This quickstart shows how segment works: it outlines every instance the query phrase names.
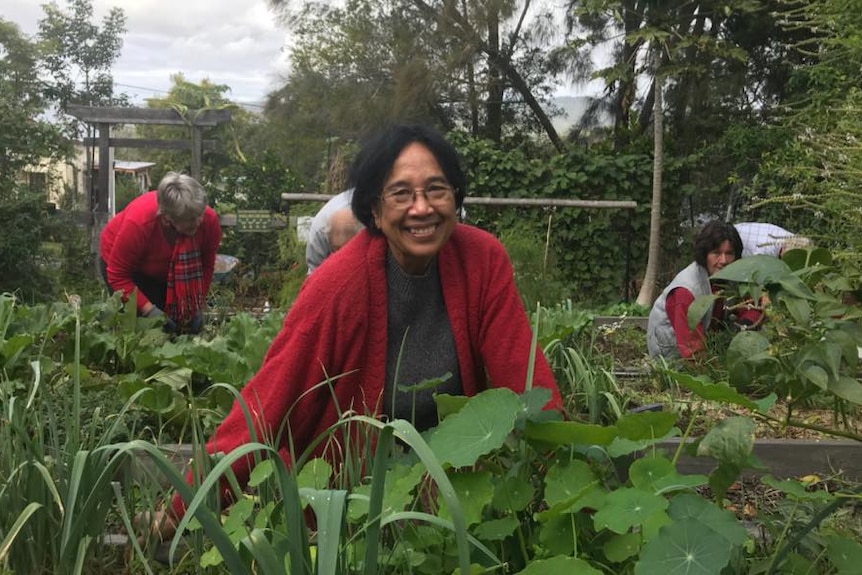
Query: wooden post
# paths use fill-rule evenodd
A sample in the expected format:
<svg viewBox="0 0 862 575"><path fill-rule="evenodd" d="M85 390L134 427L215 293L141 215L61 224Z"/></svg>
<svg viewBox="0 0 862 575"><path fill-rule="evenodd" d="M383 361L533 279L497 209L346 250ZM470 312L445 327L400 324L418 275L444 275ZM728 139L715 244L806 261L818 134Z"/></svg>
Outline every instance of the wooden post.
<svg viewBox="0 0 862 575"><path fill-rule="evenodd" d="M194 125L192 133L192 139L193 143L192 148L191 176L200 183L202 167L202 131L200 127Z"/></svg>

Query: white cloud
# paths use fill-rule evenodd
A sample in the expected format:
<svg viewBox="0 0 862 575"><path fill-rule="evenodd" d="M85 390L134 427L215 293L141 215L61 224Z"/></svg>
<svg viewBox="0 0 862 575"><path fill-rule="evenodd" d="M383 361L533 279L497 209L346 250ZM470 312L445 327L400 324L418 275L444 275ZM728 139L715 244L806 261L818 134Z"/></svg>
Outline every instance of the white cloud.
<svg viewBox="0 0 862 575"><path fill-rule="evenodd" d="M287 69L283 48L286 33L278 27L275 14L270 11L265 0L93 0L94 18L99 23L113 6L123 9L127 19L122 54L112 70L117 87L140 102L145 98L165 93L171 85L170 76L180 71L188 81L198 82L207 77L212 83L229 85L232 99L242 102L261 102L267 92L278 87L277 83ZM2 17L17 23L26 34L35 34L38 28L37 22L45 15L38 1L32 0L3 0L4 7ZM61 0L57 3L62 7L66 4Z"/></svg>

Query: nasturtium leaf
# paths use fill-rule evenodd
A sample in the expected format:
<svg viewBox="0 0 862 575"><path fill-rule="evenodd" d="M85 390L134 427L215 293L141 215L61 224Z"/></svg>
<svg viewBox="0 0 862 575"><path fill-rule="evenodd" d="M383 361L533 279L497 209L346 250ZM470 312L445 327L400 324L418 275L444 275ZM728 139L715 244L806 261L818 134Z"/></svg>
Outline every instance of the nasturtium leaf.
<svg viewBox="0 0 862 575"><path fill-rule="evenodd" d="M835 496L824 490L820 489L812 491L808 491L805 485L798 481L794 480L780 480L770 475L766 475L761 478L761 482L785 494L790 498L794 500L805 501L827 502L833 500Z"/></svg>
<svg viewBox="0 0 862 575"><path fill-rule="evenodd" d="M857 541L844 537L832 536L828 538L827 547L827 557L832 564L837 570L838 575L855 575L859 573L862 566L862 545Z"/></svg>
<svg viewBox="0 0 862 575"><path fill-rule="evenodd" d="M663 497L644 490L632 488L620 488L607 494L605 498L605 506L596 512L593 518L595 527L599 529L606 528L616 533L625 533L633 526L641 524L646 518L655 513L667 509L668 501Z"/></svg>
<svg viewBox="0 0 862 575"><path fill-rule="evenodd" d="M490 472L482 471L461 471L454 473L450 473L449 478L457 496L464 514L465 519L468 526L478 523L482 520L482 513L486 505L490 504L493 494L492 476ZM439 516L445 519L450 519L446 501L441 499L441 507L439 511Z"/></svg>
<svg viewBox="0 0 862 575"><path fill-rule="evenodd" d="M837 379L831 380L828 385L828 390L837 396L854 404L862 404L862 384L857 380L851 377L845 375L841 375Z"/></svg>
<svg viewBox="0 0 862 575"><path fill-rule="evenodd" d="M754 434L755 426L753 420L747 417L729 417L721 421L711 429L699 444L697 452L698 456L709 456L719 461L740 466L744 466L753 450L755 438Z"/></svg>
<svg viewBox="0 0 862 575"><path fill-rule="evenodd" d="M535 489L526 471L526 467L522 467L521 472L506 476L499 481L495 487L492 502L493 508L497 510L515 512L524 510L533 500L535 496Z"/></svg>
<svg viewBox="0 0 862 575"><path fill-rule="evenodd" d="M722 537L717 536L716 532L705 525L693 519L684 519L661 528L659 535L644 545L641 551L639 560L635 566L635 575L719 575L728 563L731 557L732 546Z"/></svg>
<svg viewBox="0 0 862 575"><path fill-rule="evenodd" d="M618 419L616 425L619 435L624 438L636 441L645 440L661 437L667 434L674 426L677 420L677 414L672 412L642 412L627 414Z"/></svg>
<svg viewBox="0 0 862 575"><path fill-rule="evenodd" d="M481 540L486 541L497 541L502 540L511 535L519 525L519 520L514 516L510 515L502 518L486 521L475 527L474 531L474 535Z"/></svg>
<svg viewBox="0 0 862 575"><path fill-rule="evenodd" d="M575 573L579 575L602 575L601 572L592 567L585 561L577 558L565 556L558 556L548 559L536 560L529 563L526 568L519 572L518 575L571 575Z"/></svg>
<svg viewBox="0 0 862 575"><path fill-rule="evenodd" d="M315 458L305 463L297 476L297 487L302 488L324 489L329 485L329 481L333 471L332 466L325 460L321 458Z"/></svg>
<svg viewBox="0 0 862 575"><path fill-rule="evenodd" d="M722 382L716 383L711 382L707 376L694 376L690 374L679 372L674 372L669 375L681 386L687 389L699 397L706 400L733 404L753 410L757 409L757 405L747 397L741 394L727 384Z"/></svg>
<svg viewBox="0 0 862 575"><path fill-rule="evenodd" d="M250 487L256 487L260 485L270 477L271 477L274 472L274 462L270 459L264 459L254 467L249 476L248 485Z"/></svg>
<svg viewBox="0 0 862 575"><path fill-rule="evenodd" d="M674 426L668 433L661 437L653 439L646 439L635 441L617 436L606 449L609 456L614 459L647 449L653 445L680 435L680 429Z"/></svg>
<svg viewBox="0 0 862 575"><path fill-rule="evenodd" d="M561 503L570 503L575 498L581 495L588 489L600 482L588 464L581 460L557 461L549 467L545 475L545 501L552 507Z"/></svg>
<svg viewBox="0 0 862 575"><path fill-rule="evenodd" d="M603 553L608 560L615 563L620 563L631 557L635 556L639 552L642 538L640 533L627 533L623 534L614 534L603 546Z"/></svg>
<svg viewBox="0 0 862 575"><path fill-rule="evenodd" d="M412 502L414 498L412 494L415 488L420 482L425 470L421 462L412 466L402 465L395 465L386 471L386 488L384 493L383 510L385 514L402 510ZM353 521L359 521L368 511L370 495L370 484L365 484L355 487L348 503L348 518Z"/></svg>
<svg viewBox="0 0 862 575"><path fill-rule="evenodd" d="M609 445L617 435L617 429L612 426L605 426L575 422L545 422L539 423L527 421L524 434L527 439L544 442L554 446L567 445Z"/></svg>
<svg viewBox="0 0 862 575"><path fill-rule="evenodd" d="M451 414L456 413L466 405L470 398L462 395L455 396L447 394L435 394L434 398L437 406L438 420L442 421Z"/></svg>
<svg viewBox="0 0 862 575"><path fill-rule="evenodd" d="M702 523L714 531L732 545L742 545L748 538L747 530L737 518L730 512L720 508L697 494L686 493L672 497L668 511L668 515L676 521L690 519Z"/></svg>
<svg viewBox="0 0 862 575"><path fill-rule="evenodd" d="M545 387L533 387L521 395L525 408L524 416L529 417L533 417L542 413L546 404L551 398L551 390Z"/></svg>
<svg viewBox="0 0 862 575"><path fill-rule="evenodd" d="M507 388L495 388L484 391L470 399L460 411L446 418L434 431L429 441L429 446L440 463L460 467L473 465L479 457L502 446L504 442L513 429L516 416L524 407L519 397Z"/></svg>
<svg viewBox="0 0 862 575"><path fill-rule="evenodd" d="M569 513L555 515L547 521L541 524L538 535L539 542L545 551L545 555L574 555L577 547L576 543L577 537L574 524L576 519L574 515Z"/></svg>
<svg viewBox="0 0 862 575"><path fill-rule="evenodd" d="M675 491L690 489L706 484L709 479L703 475L682 475L677 472L670 460L662 456L648 456L635 461L629 468L629 477L634 487L660 494L665 494Z"/></svg>
<svg viewBox="0 0 862 575"><path fill-rule="evenodd" d="M671 461L664 457L659 456L653 457L643 457L633 462L629 469L629 479L634 487L650 491L656 491L655 484L657 480L668 475L675 473L675 469Z"/></svg>
<svg viewBox="0 0 862 575"><path fill-rule="evenodd" d="M666 525L670 525L673 521L664 509L648 517L642 522L640 531L644 544L658 536L660 529Z"/></svg>

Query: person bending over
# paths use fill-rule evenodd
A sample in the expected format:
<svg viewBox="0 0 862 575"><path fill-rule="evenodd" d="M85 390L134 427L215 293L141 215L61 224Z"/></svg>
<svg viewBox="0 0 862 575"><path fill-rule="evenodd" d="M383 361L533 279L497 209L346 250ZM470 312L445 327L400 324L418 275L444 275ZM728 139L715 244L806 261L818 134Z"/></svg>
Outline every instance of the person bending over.
<svg viewBox="0 0 862 575"><path fill-rule="evenodd" d="M137 313L146 317L165 316L165 331L197 333L202 329L206 297L213 278L216 256L222 235L217 214L207 204L207 194L199 182L187 175L170 172L163 177L157 189L138 196L124 209L108 222L100 237L100 261L103 278L111 291L121 291L125 300L137 289Z"/></svg>

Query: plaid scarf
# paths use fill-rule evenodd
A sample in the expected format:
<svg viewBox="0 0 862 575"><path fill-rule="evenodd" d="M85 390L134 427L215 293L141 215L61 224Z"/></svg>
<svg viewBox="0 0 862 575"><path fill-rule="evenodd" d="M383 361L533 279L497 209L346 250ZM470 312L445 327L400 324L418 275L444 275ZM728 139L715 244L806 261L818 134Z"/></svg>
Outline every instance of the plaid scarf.
<svg viewBox="0 0 862 575"><path fill-rule="evenodd" d="M166 314L175 321L180 332L186 331L196 313L203 308L205 303L203 289L203 270L201 253L193 236L187 236L177 235L168 272L166 302Z"/></svg>

